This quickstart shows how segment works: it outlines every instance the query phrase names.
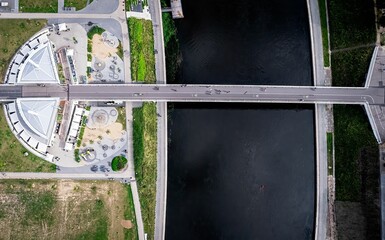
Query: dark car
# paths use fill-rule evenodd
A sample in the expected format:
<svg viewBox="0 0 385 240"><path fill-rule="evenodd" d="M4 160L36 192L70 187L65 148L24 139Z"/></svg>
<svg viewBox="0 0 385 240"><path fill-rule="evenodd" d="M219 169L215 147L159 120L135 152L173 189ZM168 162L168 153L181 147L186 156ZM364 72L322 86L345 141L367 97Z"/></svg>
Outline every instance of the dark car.
<svg viewBox="0 0 385 240"><path fill-rule="evenodd" d="M98 166L96 165L94 165L91 167L91 171L96 172L98 170Z"/></svg>

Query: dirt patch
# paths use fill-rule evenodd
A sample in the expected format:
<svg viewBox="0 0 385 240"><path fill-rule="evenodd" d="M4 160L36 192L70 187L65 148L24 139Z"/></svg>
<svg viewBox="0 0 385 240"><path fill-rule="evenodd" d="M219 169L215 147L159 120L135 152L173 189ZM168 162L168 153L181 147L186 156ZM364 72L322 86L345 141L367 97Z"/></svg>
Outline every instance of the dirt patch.
<svg viewBox="0 0 385 240"><path fill-rule="evenodd" d="M115 53L117 53L118 49L116 48L111 47L105 44L101 35L97 34L95 34L92 39L92 54L97 58L102 60L106 59L111 55Z"/></svg>
<svg viewBox="0 0 385 240"><path fill-rule="evenodd" d="M120 123L114 123L106 127L104 127L93 129L86 127L83 138L83 143L86 143L90 141L90 140L97 141L98 137L101 136L104 138L109 138L113 140L118 140L122 137L123 125Z"/></svg>
<svg viewBox="0 0 385 240"><path fill-rule="evenodd" d="M124 228L129 229L131 229L133 226L132 222L129 220L121 220L121 224Z"/></svg>

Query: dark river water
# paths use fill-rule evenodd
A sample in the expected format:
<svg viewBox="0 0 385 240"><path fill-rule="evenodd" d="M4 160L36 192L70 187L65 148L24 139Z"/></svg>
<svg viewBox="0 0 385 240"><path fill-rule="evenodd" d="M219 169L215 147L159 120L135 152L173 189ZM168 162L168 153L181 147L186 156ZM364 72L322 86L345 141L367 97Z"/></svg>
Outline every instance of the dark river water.
<svg viewBox="0 0 385 240"><path fill-rule="evenodd" d="M314 230L315 188L315 159L314 106L245 104L196 104L176 103L169 105L169 128L168 185L166 227L166 240L212 239L312 239ZM312 85L309 25L305 0L278 1L244 0L233 1L225 0L183 0L183 6L185 18L177 21L178 33L183 60L177 81L179 83L252 84Z"/></svg>

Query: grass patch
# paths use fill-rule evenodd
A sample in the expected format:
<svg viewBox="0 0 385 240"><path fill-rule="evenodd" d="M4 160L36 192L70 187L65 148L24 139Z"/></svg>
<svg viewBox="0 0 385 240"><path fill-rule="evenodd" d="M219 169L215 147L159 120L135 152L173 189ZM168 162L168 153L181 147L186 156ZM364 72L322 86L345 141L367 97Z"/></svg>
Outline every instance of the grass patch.
<svg viewBox="0 0 385 240"><path fill-rule="evenodd" d="M131 220L131 221L133 224L133 228L124 230L125 240L135 240L139 239L138 236L135 213L135 211L133 203L133 198L132 194L131 187L130 185L126 185L126 198L125 196L126 202L124 212L124 218L127 219Z"/></svg>
<svg viewBox="0 0 385 240"><path fill-rule="evenodd" d="M126 114L125 107L117 107L118 113L118 115L117 122L122 124L124 130L126 130Z"/></svg>
<svg viewBox="0 0 385 240"><path fill-rule="evenodd" d="M155 219L156 182L157 164L157 122L156 107L155 103L144 103L142 108L133 108L133 115L134 119L133 122L134 152L134 157L136 177L141 204L144 227L145 232L149 234L147 239L153 239Z"/></svg>
<svg viewBox="0 0 385 240"><path fill-rule="evenodd" d="M333 175L333 133L331 132L327 132L327 150L328 168L328 175Z"/></svg>
<svg viewBox="0 0 385 240"><path fill-rule="evenodd" d="M365 78L367 73L374 48L372 47L364 47L366 48L355 49L347 51L338 52L332 53L332 77L334 86L340 86L359 87L365 85Z"/></svg>
<svg viewBox="0 0 385 240"><path fill-rule="evenodd" d="M80 147L83 139L85 128L84 126L81 126L79 134L77 140L77 147Z"/></svg>
<svg viewBox="0 0 385 240"><path fill-rule="evenodd" d="M117 49L118 49L117 53L116 53L123 61L123 47L121 41L119 41L119 44Z"/></svg>
<svg viewBox="0 0 385 240"><path fill-rule="evenodd" d="M147 83L155 83L156 79L155 74L155 61L154 48L153 29L152 22L148 20L129 18L128 22L130 38L131 64L132 80Z"/></svg>
<svg viewBox="0 0 385 240"><path fill-rule="evenodd" d="M373 1L353 0L329 0L328 2L330 35L331 39L331 48L334 49L346 48L354 46L372 43L375 43L376 39L375 19Z"/></svg>
<svg viewBox="0 0 385 240"><path fill-rule="evenodd" d="M367 117L361 107L357 106L334 106L335 139L335 163L336 185L336 200L345 201L360 201L362 185L361 179L362 163L364 161L371 161L378 162L378 147L370 126Z"/></svg>
<svg viewBox="0 0 385 240"><path fill-rule="evenodd" d="M181 61L180 54L179 42L177 38L177 29L170 13L163 13L162 16L163 25L164 41L165 46L166 64L166 75L168 83L174 83ZM162 1L162 6L165 5Z"/></svg>
<svg viewBox="0 0 385 240"><path fill-rule="evenodd" d="M87 0L64 0L64 7L74 7L77 9L75 10L80 10L86 7L87 5Z"/></svg>
<svg viewBox="0 0 385 240"><path fill-rule="evenodd" d="M125 231L131 231L132 229L126 230L121 227L120 222L121 219L127 219L128 214L133 214L130 207L131 201L126 190L127 186L114 181L90 181L52 180L4 180L0 182L0 191L2 195L0 226L0 230L5 239L32 239L56 239L123 239L125 235ZM136 232L136 226L134 228Z"/></svg>
<svg viewBox="0 0 385 240"><path fill-rule="evenodd" d="M1 50L0 59L0 83L3 83L6 71L10 62L12 58L20 47L32 36L41 29L46 26L47 22L46 20L30 20L8 19L0 19L0 46Z"/></svg>
<svg viewBox="0 0 385 240"><path fill-rule="evenodd" d="M56 172L56 166L36 156L29 152L28 156L24 156L24 152L28 152L23 146L15 137L8 126L5 117L3 110L3 106L1 106L0 115L0 171L33 172Z"/></svg>
<svg viewBox="0 0 385 240"><path fill-rule="evenodd" d="M91 40L92 40L92 39L95 34L99 34L100 35L106 30L102 28L97 26L93 26L87 33L88 38ZM92 50L91 48L91 51L89 49L88 52L89 52L93 51Z"/></svg>
<svg viewBox="0 0 385 240"><path fill-rule="evenodd" d="M40 223L41 221L45 221L49 224L53 224L52 223L54 219L53 214L53 209L56 203L56 198L52 191L35 192L31 191L21 191L18 196L21 202L25 207L25 216L24 220L26 220L26 224L32 223Z"/></svg>
<svg viewBox="0 0 385 240"><path fill-rule="evenodd" d="M318 3L319 3L319 7L321 24L322 35L323 51L324 65L325 67L329 67L330 66L329 53L329 47L328 32L327 19L327 15L326 0L319 0Z"/></svg>
<svg viewBox="0 0 385 240"><path fill-rule="evenodd" d="M20 12L40 13L57 13L58 11L58 1L56 0L20 0L19 3L19 8Z"/></svg>

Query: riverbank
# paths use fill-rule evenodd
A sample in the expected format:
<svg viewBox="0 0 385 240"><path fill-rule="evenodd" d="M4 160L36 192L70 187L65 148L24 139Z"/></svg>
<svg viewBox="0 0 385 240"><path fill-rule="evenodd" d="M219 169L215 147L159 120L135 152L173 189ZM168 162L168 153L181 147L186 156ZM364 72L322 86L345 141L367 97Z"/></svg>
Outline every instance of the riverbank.
<svg viewBox="0 0 385 240"><path fill-rule="evenodd" d="M156 182L157 170L156 172L157 162L157 122L156 107L155 103L143 103L142 108L133 108L133 126L134 130L133 134L134 144L134 151L135 175L138 186L138 190L140 199L143 221L145 233L148 233L148 239L154 239L155 219Z"/></svg>
<svg viewBox="0 0 385 240"><path fill-rule="evenodd" d="M168 83L175 83L176 75L178 72L181 62L181 55L180 50L179 41L177 37L177 29L174 21L172 17L171 13L162 13L164 39L166 62L166 75ZM171 6L166 0L161 0L161 7Z"/></svg>
<svg viewBox="0 0 385 240"><path fill-rule="evenodd" d="M378 167L378 146L363 108L356 106L343 106L334 106L335 139L335 162L336 198L337 228L339 238L350 239L357 237L361 239L379 239L380 230L379 225L380 218L378 205L374 204L379 200L378 189L379 172ZM330 33L331 59L332 80L333 86L352 86L363 87L376 40L376 35L373 2L356 0L350 1L345 1L330 0L328 6Z"/></svg>

